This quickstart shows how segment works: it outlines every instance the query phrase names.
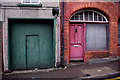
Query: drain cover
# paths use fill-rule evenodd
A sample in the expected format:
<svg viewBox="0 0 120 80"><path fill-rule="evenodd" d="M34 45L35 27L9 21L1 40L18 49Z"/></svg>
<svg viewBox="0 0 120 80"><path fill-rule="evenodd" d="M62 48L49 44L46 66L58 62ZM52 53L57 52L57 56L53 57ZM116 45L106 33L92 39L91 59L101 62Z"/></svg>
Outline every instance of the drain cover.
<svg viewBox="0 0 120 80"><path fill-rule="evenodd" d="M92 75L89 74L85 74L87 77Z"/></svg>

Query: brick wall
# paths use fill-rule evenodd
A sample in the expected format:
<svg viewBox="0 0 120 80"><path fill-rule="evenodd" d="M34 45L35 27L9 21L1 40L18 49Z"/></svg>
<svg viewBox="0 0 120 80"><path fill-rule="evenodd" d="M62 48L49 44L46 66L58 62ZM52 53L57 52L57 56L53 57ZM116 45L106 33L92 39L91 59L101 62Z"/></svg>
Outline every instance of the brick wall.
<svg viewBox="0 0 120 80"><path fill-rule="evenodd" d="M118 10L119 12L118 11L119 17L120 19L120 2L119 0L118 6Z"/></svg>
<svg viewBox="0 0 120 80"><path fill-rule="evenodd" d="M100 58L109 57L109 51L89 51L85 52L85 53L84 57L85 55L84 60L84 62L86 62L90 59L94 58L95 59Z"/></svg>
<svg viewBox="0 0 120 80"><path fill-rule="evenodd" d="M119 21L120 19L120 3L119 1L118 9L119 13L118 11L119 17ZM118 51L117 55L120 56L120 46L118 46Z"/></svg>
<svg viewBox="0 0 120 80"><path fill-rule="evenodd" d="M97 52L93 52L91 51L91 52L89 51L85 53L90 53L91 54L91 53L95 55L93 57L90 57L91 55L87 55L87 57L86 57L86 54L84 54L85 55L85 58L89 57L92 58L97 56L98 57L102 56L102 57L107 57L109 53L109 56L112 56L113 58L117 56L117 21L118 21L118 16L120 16L118 15L118 5L119 3L116 2L116 3L113 3L113 2L64 2L64 22L63 22L63 26L64 26L64 60L68 63L69 63L69 20L71 15L74 13L80 10L88 8L87 9L94 9L94 10L97 10L103 13L108 18L108 21L109 21L109 49L108 52L104 52L104 51L102 52L97 51ZM87 59L84 59L87 60ZM89 59L89 58L88 58Z"/></svg>

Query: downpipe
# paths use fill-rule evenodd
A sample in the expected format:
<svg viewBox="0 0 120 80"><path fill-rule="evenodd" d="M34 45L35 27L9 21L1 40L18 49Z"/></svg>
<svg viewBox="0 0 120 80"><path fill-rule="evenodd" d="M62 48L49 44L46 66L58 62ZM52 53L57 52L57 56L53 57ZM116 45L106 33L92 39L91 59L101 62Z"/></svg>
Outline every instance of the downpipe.
<svg viewBox="0 0 120 80"><path fill-rule="evenodd" d="M62 50L61 57L61 67L64 67L64 35L63 22L63 9L64 3L63 5L63 0L61 0L61 52Z"/></svg>

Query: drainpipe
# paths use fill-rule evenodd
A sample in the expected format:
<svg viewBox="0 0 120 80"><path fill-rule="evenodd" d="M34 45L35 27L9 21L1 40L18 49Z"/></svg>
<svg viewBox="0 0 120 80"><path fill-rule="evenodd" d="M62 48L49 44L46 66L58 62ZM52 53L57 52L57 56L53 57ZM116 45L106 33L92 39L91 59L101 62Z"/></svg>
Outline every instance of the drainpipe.
<svg viewBox="0 0 120 80"><path fill-rule="evenodd" d="M62 50L61 57L61 66L64 66L64 38L63 33L64 35L63 30L63 0L61 0L61 52Z"/></svg>

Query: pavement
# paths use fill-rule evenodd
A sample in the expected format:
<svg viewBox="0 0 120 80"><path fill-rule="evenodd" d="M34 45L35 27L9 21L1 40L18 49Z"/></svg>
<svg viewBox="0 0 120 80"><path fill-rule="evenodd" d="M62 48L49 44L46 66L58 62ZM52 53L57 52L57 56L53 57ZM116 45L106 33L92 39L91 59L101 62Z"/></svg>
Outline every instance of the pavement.
<svg viewBox="0 0 120 80"><path fill-rule="evenodd" d="M120 60L116 60L118 61L112 61L108 63L102 63L90 64L78 62L73 62L63 68L62 67L58 68L44 69L27 70L18 71L14 71L10 73L4 73L2 77L3 79L1 80L41 80L50 79L54 80L52 79L62 80L66 79L71 80L103 80L109 78L113 78L117 76L120 76Z"/></svg>

